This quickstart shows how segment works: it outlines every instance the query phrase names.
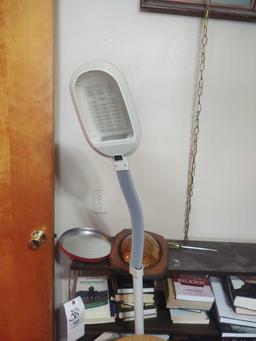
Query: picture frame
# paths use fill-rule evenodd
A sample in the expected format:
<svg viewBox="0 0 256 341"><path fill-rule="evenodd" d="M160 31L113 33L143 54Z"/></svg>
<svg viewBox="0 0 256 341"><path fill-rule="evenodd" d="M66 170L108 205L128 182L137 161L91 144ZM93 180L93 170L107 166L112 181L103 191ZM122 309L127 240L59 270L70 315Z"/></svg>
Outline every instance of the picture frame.
<svg viewBox="0 0 256 341"><path fill-rule="evenodd" d="M245 21L250 22L256 22L256 0L211 0L210 5L210 18L229 20ZM143 11L153 12L174 14L179 15L202 17L204 13L206 2L205 0L140 0L140 9Z"/></svg>

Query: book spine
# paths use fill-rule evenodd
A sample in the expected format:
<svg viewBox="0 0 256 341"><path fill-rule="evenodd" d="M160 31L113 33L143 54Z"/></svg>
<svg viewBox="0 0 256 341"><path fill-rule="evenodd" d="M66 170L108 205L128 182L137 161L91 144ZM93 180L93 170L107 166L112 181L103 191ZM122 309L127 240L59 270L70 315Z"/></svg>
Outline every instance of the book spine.
<svg viewBox="0 0 256 341"><path fill-rule="evenodd" d="M134 295L132 294L115 294L115 300L118 302L124 301L129 302L134 302ZM143 302L146 303L154 302L154 294L145 293L147 294L143 294Z"/></svg>
<svg viewBox="0 0 256 341"><path fill-rule="evenodd" d="M114 298L115 295L112 281L110 280L108 280L109 297L109 300L110 314L113 318L114 317L116 316L116 308Z"/></svg>
<svg viewBox="0 0 256 341"><path fill-rule="evenodd" d="M231 276L226 276L223 282L224 286L224 288L225 288L229 298L230 298L230 300L234 308L234 301L236 296L235 291L232 284L230 277Z"/></svg>
<svg viewBox="0 0 256 341"><path fill-rule="evenodd" d="M117 294L133 294L134 292L133 288L118 288L117 290ZM153 295L154 291L154 288L143 288L143 293L152 293Z"/></svg>
<svg viewBox="0 0 256 341"><path fill-rule="evenodd" d="M223 323L239 325L243 326L256 327L256 323L255 322L242 320L230 318L222 317L221 316L219 322Z"/></svg>

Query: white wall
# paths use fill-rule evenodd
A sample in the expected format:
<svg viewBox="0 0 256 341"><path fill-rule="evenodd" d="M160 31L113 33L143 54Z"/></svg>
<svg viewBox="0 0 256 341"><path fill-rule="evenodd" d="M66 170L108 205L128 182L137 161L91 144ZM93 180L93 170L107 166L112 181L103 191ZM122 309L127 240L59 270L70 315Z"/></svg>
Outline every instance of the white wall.
<svg viewBox="0 0 256 341"><path fill-rule="evenodd" d="M139 11L139 0L60 0L56 6L56 138L57 152L56 197L56 231L59 235L67 229L78 226L92 226L113 235L130 224L128 212L114 173L112 162L94 152L86 142L79 126L69 94L68 85L71 75L79 65L91 60L104 60L113 63L123 71L129 84L141 122L142 136L139 148L130 158L129 163L144 210L146 228L170 238L183 238L184 208L192 111L200 37L200 19L180 16L143 13ZM205 73L205 87L202 104L201 127L199 142L198 160L192 209L190 239L233 240L256 241L255 224L256 180L256 104L255 98L256 80L256 25L251 23L209 20L209 41L207 49L207 65ZM94 214L91 209L91 191L95 189L104 189L109 194L109 212L105 214Z"/></svg>
<svg viewBox="0 0 256 341"><path fill-rule="evenodd" d="M137 0L60 0L57 9L58 21L56 45L56 83L57 91L56 110L57 175L56 198L56 229L58 234L69 228L77 226L92 226L113 234L130 224L128 212L113 170L112 162L91 150L84 138L74 112L68 89L70 76L79 65L90 60L106 60L118 66L126 76L135 102L142 126L142 139L138 150L130 158L130 166L144 209L146 228L160 233L169 238L182 238L185 195L191 121L200 31L200 19L169 15L141 13ZM256 202L256 140L255 136L256 120L256 103L255 99L256 79L256 25L251 23L214 20L209 22L209 43L207 49L207 62L199 144L198 162L191 220L191 239L256 240L254 207ZM92 189L105 189L109 195L109 212L105 214L94 214L91 209L91 193Z"/></svg>

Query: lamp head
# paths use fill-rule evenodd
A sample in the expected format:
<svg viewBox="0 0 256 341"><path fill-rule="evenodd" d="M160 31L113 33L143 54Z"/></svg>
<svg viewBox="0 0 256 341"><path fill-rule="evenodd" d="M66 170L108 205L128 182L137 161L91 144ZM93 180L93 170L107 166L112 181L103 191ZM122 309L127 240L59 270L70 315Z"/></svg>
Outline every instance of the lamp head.
<svg viewBox="0 0 256 341"><path fill-rule="evenodd" d="M84 133L91 147L101 154L110 157L121 155L125 156L130 154L137 148L140 138L140 127L134 104L125 78L119 70L112 65L105 62L92 62L83 65L74 73L71 79L70 86L71 94L78 118Z"/></svg>

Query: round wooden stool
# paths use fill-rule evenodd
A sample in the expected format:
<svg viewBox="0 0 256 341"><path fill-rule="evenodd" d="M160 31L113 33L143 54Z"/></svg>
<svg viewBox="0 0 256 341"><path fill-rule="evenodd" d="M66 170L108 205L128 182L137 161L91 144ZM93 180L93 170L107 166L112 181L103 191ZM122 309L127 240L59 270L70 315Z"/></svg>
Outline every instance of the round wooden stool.
<svg viewBox="0 0 256 341"><path fill-rule="evenodd" d="M147 335L133 335L131 336L127 336L119 339L116 341L161 341L163 340L155 336Z"/></svg>

